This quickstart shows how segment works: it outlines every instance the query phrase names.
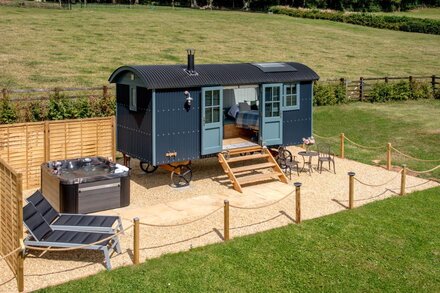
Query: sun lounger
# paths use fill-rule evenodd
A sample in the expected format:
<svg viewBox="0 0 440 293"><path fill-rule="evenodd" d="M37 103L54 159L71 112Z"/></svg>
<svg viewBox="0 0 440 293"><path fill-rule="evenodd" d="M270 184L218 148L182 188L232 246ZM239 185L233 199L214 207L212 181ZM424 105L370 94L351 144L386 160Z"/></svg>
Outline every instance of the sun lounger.
<svg viewBox="0 0 440 293"><path fill-rule="evenodd" d="M53 230L63 230L78 231L82 232L86 231L93 232L112 233L116 231L121 231L123 230L121 218L117 216L94 215L74 214L58 213L44 197L41 191L37 190L34 194L27 198L27 202L31 203L49 224Z"/></svg>
<svg viewBox="0 0 440 293"><path fill-rule="evenodd" d="M77 231L53 230L34 206L29 202L23 209L23 222L30 234L24 241L24 244L28 246L34 246L55 248L83 247L80 249L97 250L101 250L104 254L106 267L109 271L111 269L110 254L111 250L121 253L121 250L118 237L113 233L79 232ZM84 247L82 246L94 243L93 245ZM112 236L110 239L105 239ZM102 242L96 242L102 240Z"/></svg>

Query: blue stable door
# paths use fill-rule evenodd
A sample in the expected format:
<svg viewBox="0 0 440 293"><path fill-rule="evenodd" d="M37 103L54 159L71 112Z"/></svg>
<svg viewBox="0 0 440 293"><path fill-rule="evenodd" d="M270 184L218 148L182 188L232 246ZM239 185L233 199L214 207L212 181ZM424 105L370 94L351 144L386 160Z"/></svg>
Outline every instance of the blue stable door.
<svg viewBox="0 0 440 293"><path fill-rule="evenodd" d="M223 135L223 115L222 111L223 107L223 87L210 87L202 89L202 125L201 148L202 155L206 155L220 152L222 151Z"/></svg>
<svg viewBox="0 0 440 293"><path fill-rule="evenodd" d="M282 104L282 84L263 84L261 90L261 112L260 114L262 118L260 122L260 136L261 144L264 146L281 145L283 139L282 135L283 131L282 114L281 108Z"/></svg>

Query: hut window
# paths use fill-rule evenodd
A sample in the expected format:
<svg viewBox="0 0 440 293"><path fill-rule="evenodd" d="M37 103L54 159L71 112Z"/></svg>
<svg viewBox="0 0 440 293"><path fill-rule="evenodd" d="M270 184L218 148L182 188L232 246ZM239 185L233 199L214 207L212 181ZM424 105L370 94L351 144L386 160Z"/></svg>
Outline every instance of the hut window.
<svg viewBox="0 0 440 293"><path fill-rule="evenodd" d="M137 93L136 86L130 86L129 104L129 109L132 111L137 111Z"/></svg>
<svg viewBox="0 0 440 293"><path fill-rule="evenodd" d="M299 88L300 90L300 86L299 82L294 84L288 84L284 85L284 97L283 102L284 110L296 110L300 108L300 93Z"/></svg>

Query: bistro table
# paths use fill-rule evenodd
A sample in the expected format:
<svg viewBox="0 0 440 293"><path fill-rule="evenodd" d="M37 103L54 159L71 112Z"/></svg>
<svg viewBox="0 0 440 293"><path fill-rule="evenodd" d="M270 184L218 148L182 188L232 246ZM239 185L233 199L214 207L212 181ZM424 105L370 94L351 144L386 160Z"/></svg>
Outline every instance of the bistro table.
<svg viewBox="0 0 440 293"><path fill-rule="evenodd" d="M312 151L301 151L297 153L299 154L298 155L302 156L303 160L303 166L301 170L301 172L304 171L306 164L308 167L308 171L310 175L313 171L312 164L312 157L318 156L318 152ZM306 159L307 158L309 159Z"/></svg>

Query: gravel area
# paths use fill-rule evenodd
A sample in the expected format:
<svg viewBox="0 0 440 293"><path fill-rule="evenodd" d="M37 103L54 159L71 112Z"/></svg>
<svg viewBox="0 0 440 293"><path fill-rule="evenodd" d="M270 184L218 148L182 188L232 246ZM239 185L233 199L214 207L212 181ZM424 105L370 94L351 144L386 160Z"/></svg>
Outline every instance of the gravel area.
<svg viewBox="0 0 440 293"><path fill-rule="evenodd" d="M336 159L336 174L326 170L321 173L315 172L310 175L302 172L299 177L293 172L291 184L272 182L245 187L243 194L234 191L215 158L193 162L193 180L188 188L174 189L169 186L170 180L169 172L159 169L153 174L145 174L138 168L138 161L132 159L131 206L106 212L102 214L118 214L123 218L124 226L128 228L133 217L139 217L141 222L155 224L168 224L183 223L200 218L223 206L223 200L228 199L231 205L243 207L259 207L283 199L270 206L252 210L231 208L230 215L231 238L254 233L294 223L295 215L294 188L292 182L301 182L301 208L303 220L319 217L345 210L348 203L348 171L354 171L359 180L373 184L379 184L394 178L388 185L379 187L368 187L355 182L355 207L374 201L397 195L400 190L400 176L395 172L345 159ZM25 289L30 291L84 277L105 270L102 252L79 250L66 252L49 252L40 257L31 251L25 261ZM163 254L188 250L192 248L222 241L223 230L223 210L221 209L208 217L187 225L163 228L141 226L141 262L157 257ZM112 257L113 268L132 264L132 241L133 233L132 229L120 236L123 253ZM0 292L16 292L16 283L5 262L0 261ZM407 192L439 186L436 182L410 176L407 176ZM292 153L296 153L302 149L291 147ZM32 189L24 194L32 193Z"/></svg>

